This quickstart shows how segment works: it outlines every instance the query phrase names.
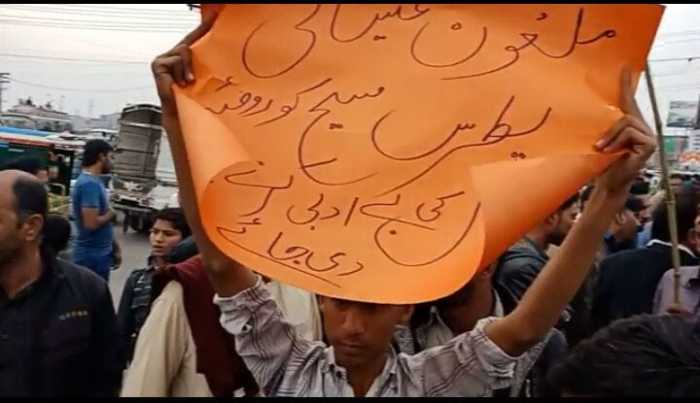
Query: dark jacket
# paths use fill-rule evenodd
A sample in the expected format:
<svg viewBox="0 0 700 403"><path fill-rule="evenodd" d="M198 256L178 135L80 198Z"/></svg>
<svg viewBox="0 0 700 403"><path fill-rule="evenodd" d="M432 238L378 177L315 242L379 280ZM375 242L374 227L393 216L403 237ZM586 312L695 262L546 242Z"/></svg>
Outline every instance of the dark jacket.
<svg viewBox="0 0 700 403"><path fill-rule="evenodd" d="M138 335L148 316L153 302L152 295L152 283L155 272L155 268L148 268L132 271L125 284L119 306L118 313L118 318L124 340L124 345L127 350L127 362L132 360Z"/></svg>
<svg viewBox="0 0 700 403"><path fill-rule="evenodd" d="M118 317L127 351L127 362L132 360L139 333L147 318L155 298L152 288L153 279L156 272L154 268L151 267L132 271L125 284L119 306ZM185 261L197 255L197 247L191 236L179 243L166 258L167 263L176 264Z"/></svg>
<svg viewBox="0 0 700 403"><path fill-rule="evenodd" d="M548 255L527 238L524 238L511 247L499 258L497 268L494 277L494 285L502 299L506 311L511 311L514 307L520 301L527 290L534 281L549 260ZM568 306L562 314L560 324L568 322L572 314L572 307Z"/></svg>
<svg viewBox="0 0 700 403"><path fill-rule="evenodd" d="M110 292L106 282L89 270L58 259L45 252L43 256L44 268L41 278L10 301L5 295L0 296L0 396L50 397L75 396L99 397L118 396L124 365L124 357L120 334Z"/></svg>
<svg viewBox="0 0 700 403"><path fill-rule="evenodd" d="M654 295L658 284L664 272L672 268L671 247L656 242L648 246L640 249L619 252L608 257L601 262L592 310L593 327L599 329L618 319L626 318L634 315L652 312ZM698 264L698 258L680 249L681 266L693 266Z"/></svg>

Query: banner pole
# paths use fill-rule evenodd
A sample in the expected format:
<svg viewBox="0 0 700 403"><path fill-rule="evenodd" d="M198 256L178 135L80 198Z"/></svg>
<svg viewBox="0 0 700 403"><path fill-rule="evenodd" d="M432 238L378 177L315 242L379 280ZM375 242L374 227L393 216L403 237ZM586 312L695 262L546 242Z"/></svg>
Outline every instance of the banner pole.
<svg viewBox="0 0 700 403"><path fill-rule="evenodd" d="M671 238L672 250L673 278L673 298L674 304L679 305L680 281L680 260L677 223L676 210L676 199L675 194L671 191L669 168L666 156L663 131L663 124L660 115L655 90L652 79L652 74L647 61L645 72L646 82L652 107L657 137L658 146L657 151L662 174L662 182L664 186L665 193L664 197L667 208L667 216Z"/></svg>

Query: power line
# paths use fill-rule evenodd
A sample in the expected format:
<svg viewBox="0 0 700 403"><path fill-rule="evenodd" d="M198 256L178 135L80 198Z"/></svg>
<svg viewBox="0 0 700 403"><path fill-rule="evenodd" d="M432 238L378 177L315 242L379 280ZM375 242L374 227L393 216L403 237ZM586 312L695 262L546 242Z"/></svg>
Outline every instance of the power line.
<svg viewBox="0 0 700 403"><path fill-rule="evenodd" d="M154 83L148 86L130 88L116 89L107 90L101 89L90 89L68 88L58 87L37 83L35 83L18 80L14 78L9 78L9 80L15 83L41 88L63 91L77 92L98 93L114 93L123 92L144 90L149 89L155 89Z"/></svg>
<svg viewBox="0 0 700 403"><path fill-rule="evenodd" d="M44 56L34 55L26 55L6 53L0 53L0 56L8 57L23 58L36 59L51 60L60 61L81 62L94 63L117 64L132 64L145 65L151 62L145 61L135 61L113 60L91 59L76 58L60 57Z"/></svg>

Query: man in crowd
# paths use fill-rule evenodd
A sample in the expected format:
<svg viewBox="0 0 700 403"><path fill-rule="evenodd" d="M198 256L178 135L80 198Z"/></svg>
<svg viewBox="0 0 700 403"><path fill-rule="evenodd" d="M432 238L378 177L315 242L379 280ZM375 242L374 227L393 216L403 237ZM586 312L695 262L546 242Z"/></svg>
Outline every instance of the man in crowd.
<svg viewBox="0 0 700 403"><path fill-rule="evenodd" d="M71 260L67 258L66 252L71 236L71 223L64 217L57 214L48 214L44 227L43 244L50 248L56 256L64 260Z"/></svg>
<svg viewBox="0 0 700 403"><path fill-rule="evenodd" d="M456 336L473 329L479 320L489 317L503 317L515 308L506 311L496 285L494 287L493 274L496 266L492 265L477 274L463 287L451 295L434 302L417 305L409 326L399 326L395 336L399 351L409 354L415 354L429 348L445 345ZM510 388L494 391L494 396L542 396L548 393L545 376L552 363L563 357L567 350L566 340L560 331L553 329L550 333L547 344L530 373L520 372Z"/></svg>
<svg viewBox="0 0 700 403"><path fill-rule="evenodd" d="M319 297L324 323L324 332L333 349L328 349L323 343L309 342L299 337L286 322L260 277L220 252L207 237L202 226L172 88L175 83L184 86L195 80L191 64L190 45L212 28L215 15L211 15L177 47L154 60L152 67L162 105L163 125L169 137L185 211L216 294L215 302L220 306L222 326L235 337L235 347L266 396L490 396L494 390L511 387L516 373L529 370L543 347L544 339L582 283L591 265L600 241L614 216L624 204L634 179L655 148L649 129L644 123L634 101L630 74L625 74L622 87L624 116L596 143L597 150L607 153L626 152L626 157L616 161L601 177L587 209L577 222L557 255L547 263L513 312L501 318L481 319L471 331L460 334L448 343L413 356L397 355L390 345L396 324L408 322L413 306L364 303L328 297Z"/></svg>
<svg viewBox="0 0 700 403"><path fill-rule="evenodd" d="M630 195L624 206L615 217L604 237L603 242L595 260L595 264L583 284L570 304L573 312L570 320L561 327L570 346L574 346L580 341L592 335L594 329L591 316L595 288L598 280L599 266L600 262L613 251L627 250L636 248L637 235L640 228L640 223L643 218L643 212L644 206L642 200L638 196ZM589 186L584 189L581 197L583 210L585 210L588 200L593 191L594 186ZM637 182L631 187L634 191Z"/></svg>
<svg viewBox="0 0 700 403"><path fill-rule="evenodd" d="M679 288L679 301L677 305L674 301L674 270L672 269L665 272L660 281L657 287L654 300L653 313L657 314L674 313L679 313L700 318L700 267L696 266L688 266L686 267L680 267Z"/></svg>
<svg viewBox="0 0 700 403"><path fill-rule="evenodd" d="M4 170L17 170L25 172L35 176L42 184L47 184L49 181L49 172L47 167L39 158L33 157L22 157L9 163L2 168Z"/></svg>
<svg viewBox="0 0 700 403"><path fill-rule="evenodd" d="M700 317L700 266L692 266L680 267L679 288L679 301L677 305L674 300L675 283L674 276L674 270L670 269L664 273L657 287L654 302L653 313L658 314L664 314L670 312L682 313L687 315ZM700 235L700 215L695 220L693 233L696 237Z"/></svg>
<svg viewBox="0 0 700 403"><path fill-rule="evenodd" d="M164 269L169 262L167 257L179 243L190 235L190 230L182 210L177 207L160 211L154 215L154 223L150 231L149 241L151 246L151 251L146 269L133 270L125 284L119 306L118 316L125 340L125 344L128 348L128 360L131 360L139 332L148 315L153 301L152 296L152 285L153 277L156 271Z"/></svg>
<svg viewBox="0 0 700 403"><path fill-rule="evenodd" d="M618 321L599 331L591 339L581 342L567 357L549 373L550 382L563 396L574 397L657 397L661 398L688 397L700 397L700 327L697 322L688 321L681 317L668 315L661 316L641 315Z"/></svg>
<svg viewBox="0 0 700 403"><path fill-rule="evenodd" d="M684 177L682 174L678 173L672 173L670 176L670 184L671 190L675 193L679 192L682 188L684 184Z"/></svg>
<svg viewBox="0 0 700 403"><path fill-rule="evenodd" d="M124 361L117 321L107 284L92 272L55 258L51 250L41 245L48 204L46 191L41 183L29 174L12 170L0 172L0 395L23 397L51 396L56 397L82 396L101 397L116 396L121 383L121 373Z"/></svg>
<svg viewBox="0 0 700 403"><path fill-rule="evenodd" d="M546 251L550 245L560 246L571 229L580 210L579 202L580 198L578 192L564 202L554 213L550 215L541 223L528 232L526 236L510 248L499 258L496 273L496 282L503 293L504 302L510 310L520 301L527 290L550 259ZM569 321L573 312L569 306L562 314L562 324Z"/></svg>
<svg viewBox="0 0 700 403"><path fill-rule="evenodd" d="M72 207L77 229L77 236L74 241L73 254L74 263L89 268L107 281L113 265L118 267L121 262L121 254L118 244L114 241L112 222L116 215L110 208L104 184L100 177L111 172L112 166L112 146L104 140L90 140L85 144L82 163L83 171L77 179L72 192Z"/></svg>
<svg viewBox="0 0 700 403"><path fill-rule="evenodd" d="M639 212L638 216L641 227L640 231L637 234L636 247L644 247L651 239L651 221L653 210L652 197L650 193L650 186L649 182L643 179L639 179L632 187L631 190L631 194L639 199L643 207L643 210Z"/></svg>
<svg viewBox="0 0 700 403"><path fill-rule="evenodd" d="M641 199L635 196L631 195L628 199L623 209L614 219L608 232L604 238L603 252L602 256L606 257L612 254L625 250L635 249L637 246L637 236L643 230L642 226L643 216L646 207Z"/></svg>
<svg viewBox="0 0 700 403"><path fill-rule="evenodd" d="M594 329L600 329L615 320L645 313L651 313L656 289L660 279L665 271L672 267L670 233L667 217L667 206L663 203L653 214L652 239L644 248L619 252L608 257L601 262L592 307L592 319ZM699 264L696 254L698 238L694 232L694 223L698 214L698 196L693 190L687 190L678 194L676 208L681 264L687 266Z"/></svg>
<svg viewBox="0 0 700 403"><path fill-rule="evenodd" d="M647 206L641 197L630 194L623 208L615 217L603 240L603 244L597 260L600 261L609 255L624 250L635 249L637 245L637 235L642 229L642 225L648 220L647 215ZM582 205L582 209L584 209L593 190L594 186L587 186L581 194ZM631 187L633 191L637 183Z"/></svg>

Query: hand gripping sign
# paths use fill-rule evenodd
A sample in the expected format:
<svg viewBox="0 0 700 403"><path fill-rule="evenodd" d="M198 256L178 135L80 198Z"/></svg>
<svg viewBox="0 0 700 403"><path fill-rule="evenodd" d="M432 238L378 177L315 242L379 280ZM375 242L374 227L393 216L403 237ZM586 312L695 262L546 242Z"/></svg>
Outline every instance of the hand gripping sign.
<svg viewBox="0 0 700 403"><path fill-rule="evenodd" d="M193 45L193 66L198 81L188 89L177 89L176 99L206 234L220 250L252 269L270 277L323 295L378 303L414 303L438 298L458 290L476 273L616 158L594 152L593 144L622 114L618 106L620 73L628 65L639 77L664 8L652 5L475 5L471 4L429 5L240 4L223 6L212 30Z"/></svg>

